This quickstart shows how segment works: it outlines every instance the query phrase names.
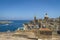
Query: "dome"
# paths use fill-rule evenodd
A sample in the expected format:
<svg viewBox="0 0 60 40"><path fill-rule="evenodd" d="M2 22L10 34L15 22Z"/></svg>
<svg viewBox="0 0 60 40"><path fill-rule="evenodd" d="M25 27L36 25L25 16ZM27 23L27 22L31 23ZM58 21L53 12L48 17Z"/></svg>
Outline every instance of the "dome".
<svg viewBox="0 0 60 40"><path fill-rule="evenodd" d="M48 17L47 13L46 12L45 17Z"/></svg>

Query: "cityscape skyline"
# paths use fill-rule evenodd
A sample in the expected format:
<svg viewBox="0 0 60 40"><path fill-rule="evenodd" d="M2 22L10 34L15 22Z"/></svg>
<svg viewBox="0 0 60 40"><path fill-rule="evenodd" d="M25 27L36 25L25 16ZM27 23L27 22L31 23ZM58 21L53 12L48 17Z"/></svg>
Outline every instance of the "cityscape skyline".
<svg viewBox="0 0 60 40"><path fill-rule="evenodd" d="M29 20L33 19L34 16L37 16L37 18L44 18L46 12L50 18L55 18L60 16L60 0L0 0L0 20Z"/></svg>

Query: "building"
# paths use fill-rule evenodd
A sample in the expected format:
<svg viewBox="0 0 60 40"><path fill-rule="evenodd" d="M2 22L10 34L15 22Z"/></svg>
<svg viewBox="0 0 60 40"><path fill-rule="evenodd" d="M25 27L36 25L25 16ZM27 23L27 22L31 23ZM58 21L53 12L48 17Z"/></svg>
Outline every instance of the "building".
<svg viewBox="0 0 60 40"><path fill-rule="evenodd" d="M34 24L38 23L37 22L36 16L34 16Z"/></svg>
<svg viewBox="0 0 60 40"><path fill-rule="evenodd" d="M47 13L46 12L44 19L46 21L48 21L48 17L49 18Z"/></svg>
<svg viewBox="0 0 60 40"><path fill-rule="evenodd" d="M24 30L28 30L28 24L23 24L24 28Z"/></svg>

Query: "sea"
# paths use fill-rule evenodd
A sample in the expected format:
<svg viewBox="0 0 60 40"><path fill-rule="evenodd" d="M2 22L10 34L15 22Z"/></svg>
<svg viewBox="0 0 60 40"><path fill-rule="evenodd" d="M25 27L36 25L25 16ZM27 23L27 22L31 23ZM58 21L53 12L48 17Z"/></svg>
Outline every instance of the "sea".
<svg viewBox="0 0 60 40"><path fill-rule="evenodd" d="M22 25L25 23L27 23L31 20L11 20L7 21L12 23L4 24L0 24L0 32L7 32L8 30L12 32L17 30L19 28L21 30L23 30L24 26ZM1 21L2 21L2 20L1 19Z"/></svg>

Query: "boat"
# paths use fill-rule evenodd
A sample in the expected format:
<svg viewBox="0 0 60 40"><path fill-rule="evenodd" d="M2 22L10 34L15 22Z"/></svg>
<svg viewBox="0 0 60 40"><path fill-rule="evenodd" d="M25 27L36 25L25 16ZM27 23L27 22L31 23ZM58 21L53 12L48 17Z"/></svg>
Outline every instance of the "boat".
<svg viewBox="0 0 60 40"><path fill-rule="evenodd" d="M12 31L8 30L7 30L8 33Z"/></svg>
<svg viewBox="0 0 60 40"><path fill-rule="evenodd" d="M10 24L6 24L4 25L8 25Z"/></svg>

